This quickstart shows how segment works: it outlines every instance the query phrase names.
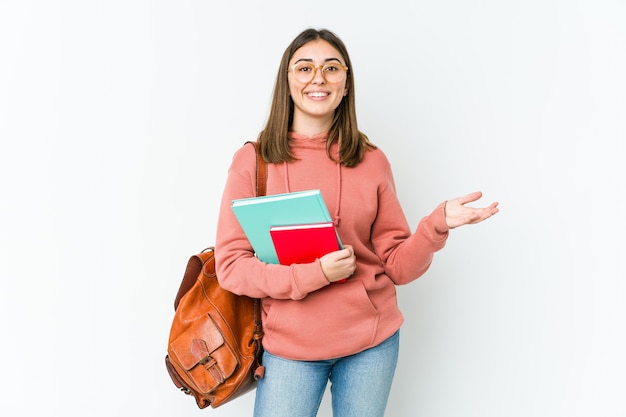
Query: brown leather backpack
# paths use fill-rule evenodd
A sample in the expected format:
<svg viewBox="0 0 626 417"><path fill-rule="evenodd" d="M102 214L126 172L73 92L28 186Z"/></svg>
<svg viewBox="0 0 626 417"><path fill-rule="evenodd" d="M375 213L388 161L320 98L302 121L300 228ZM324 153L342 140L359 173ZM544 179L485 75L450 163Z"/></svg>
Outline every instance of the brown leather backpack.
<svg viewBox="0 0 626 417"><path fill-rule="evenodd" d="M220 287L215 271L215 249L211 247L190 258L181 284L174 303L175 315L171 326L165 363L170 376L175 385L185 393L194 397L199 408L216 408L254 389L258 378L263 376L264 369L261 363L262 345L262 329L259 300L231 293ZM267 168L257 149L257 196L265 195Z"/></svg>

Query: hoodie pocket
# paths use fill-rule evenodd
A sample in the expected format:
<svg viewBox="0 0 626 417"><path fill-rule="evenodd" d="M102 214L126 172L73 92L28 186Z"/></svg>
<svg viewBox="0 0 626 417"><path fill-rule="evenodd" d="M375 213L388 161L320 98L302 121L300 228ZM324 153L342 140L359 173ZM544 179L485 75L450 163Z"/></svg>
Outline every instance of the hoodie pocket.
<svg viewBox="0 0 626 417"><path fill-rule="evenodd" d="M371 346L375 337L379 319L379 313L373 305L361 280L349 280L341 285L331 285L300 300L267 300L266 304L269 308L264 323L265 338L264 345L269 352L289 358L300 359L326 359L343 356L357 352Z"/></svg>

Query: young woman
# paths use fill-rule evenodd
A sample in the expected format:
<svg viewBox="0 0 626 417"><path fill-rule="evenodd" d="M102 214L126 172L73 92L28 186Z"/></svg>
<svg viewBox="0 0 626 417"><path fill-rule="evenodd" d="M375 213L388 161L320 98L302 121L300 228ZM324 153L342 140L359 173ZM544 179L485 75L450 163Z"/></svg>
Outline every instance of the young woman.
<svg viewBox="0 0 626 417"><path fill-rule="evenodd" d="M255 417L307 417L316 415L327 383L331 380L332 408L335 417L383 417L398 358L399 332L403 319L397 303L395 286L409 283L423 275L430 266L434 253L444 247L450 229L463 225L481 222L498 212L497 203L481 208L472 208L465 205L480 199L480 192L443 202L412 231L399 203L389 162L383 152L358 130L355 106L353 69L344 43L330 31L309 29L297 36L284 52L278 72L269 118L258 139L261 154L268 163L267 195L320 188L345 248L328 254L310 263L287 266L264 263L257 259L230 207L232 199L255 196L255 154L252 147L244 146L234 154L223 195L217 230L216 268L221 285L232 292L262 299L264 335L263 339L265 375L256 388ZM334 283L347 277L344 283Z"/></svg>

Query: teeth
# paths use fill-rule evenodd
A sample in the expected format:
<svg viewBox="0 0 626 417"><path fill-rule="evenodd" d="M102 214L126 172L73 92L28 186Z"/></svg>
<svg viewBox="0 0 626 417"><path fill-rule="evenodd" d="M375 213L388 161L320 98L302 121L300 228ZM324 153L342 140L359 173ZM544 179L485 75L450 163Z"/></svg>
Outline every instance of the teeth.
<svg viewBox="0 0 626 417"><path fill-rule="evenodd" d="M327 93L319 92L311 92L313 93L308 93L309 96L316 97L323 97L328 95Z"/></svg>

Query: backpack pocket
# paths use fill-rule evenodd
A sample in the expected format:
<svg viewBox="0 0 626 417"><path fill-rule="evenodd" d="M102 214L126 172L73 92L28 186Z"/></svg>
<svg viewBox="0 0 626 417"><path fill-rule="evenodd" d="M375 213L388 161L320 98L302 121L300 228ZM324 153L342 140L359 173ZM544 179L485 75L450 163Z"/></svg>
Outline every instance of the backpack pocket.
<svg viewBox="0 0 626 417"><path fill-rule="evenodd" d="M211 317L207 314L194 322L189 328L171 343L170 347L175 360L179 363L189 378L197 387L199 392L210 393L232 375L239 365L238 359L232 350L224 341L222 334Z"/></svg>

